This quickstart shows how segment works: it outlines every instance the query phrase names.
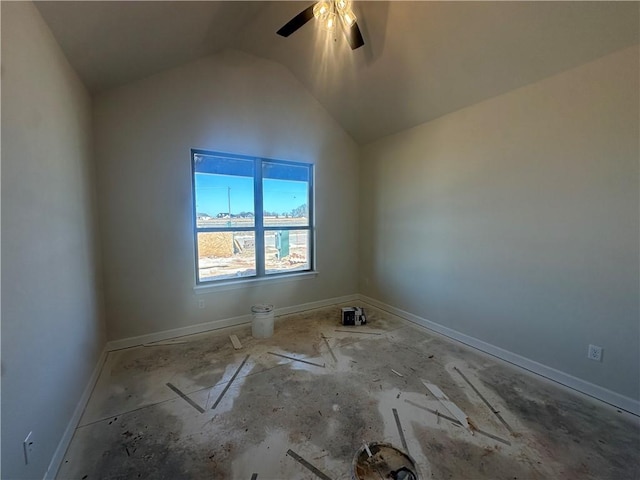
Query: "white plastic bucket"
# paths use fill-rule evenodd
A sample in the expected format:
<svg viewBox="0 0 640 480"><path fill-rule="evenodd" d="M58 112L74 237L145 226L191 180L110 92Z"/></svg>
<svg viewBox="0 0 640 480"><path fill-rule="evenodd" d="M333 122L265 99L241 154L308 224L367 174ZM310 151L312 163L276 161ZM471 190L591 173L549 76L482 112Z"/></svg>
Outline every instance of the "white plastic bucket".
<svg viewBox="0 0 640 480"><path fill-rule="evenodd" d="M265 338L273 336L274 324L274 320L273 305L261 304L251 306L252 318L252 336L255 338Z"/></svg>

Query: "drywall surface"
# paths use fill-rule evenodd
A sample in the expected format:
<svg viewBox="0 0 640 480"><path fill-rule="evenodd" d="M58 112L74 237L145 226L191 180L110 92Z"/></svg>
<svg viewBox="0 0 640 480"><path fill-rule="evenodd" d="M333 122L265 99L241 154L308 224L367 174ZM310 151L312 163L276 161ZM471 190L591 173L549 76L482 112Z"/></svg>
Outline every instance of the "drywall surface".
<svg viewBox="0 0 640 480"><path fill-rule="evenodd" d="M105 276L105 293L109 339L120 339L248 314L253 304L266 302L281 308L357 292L357 271L358 148L352 140L287 70L277 64L235 51L227 51L101 94L94 98L94 129L97 160L99 209ZM310 163L315 164L315 201L317 276L284 283L269 283L203 294L194 293L195 273L190 152L192 148ZM198 308L198 300L204 300L205 308Z"/></svg>
<svg viewBox="0 0 640 480"><path fill-rule="evenodd" d="M639 244L639 50L632 47L363 147L361 166L361 292L368 296L633 399L640 397ZM602 364L587 359L588 344L604 347Z"/></svg>
<svg viewBox="0 0 640 480"><path fill-rule="evenodd" d="M36 9L30 2L2 2L2 395L2 479L42 478L81 397L105 343L95 246L93 175L91 157L91 102L87 92L68 63ZM29 466L24 463L22 442L31 430L34 444Z"/></svg>

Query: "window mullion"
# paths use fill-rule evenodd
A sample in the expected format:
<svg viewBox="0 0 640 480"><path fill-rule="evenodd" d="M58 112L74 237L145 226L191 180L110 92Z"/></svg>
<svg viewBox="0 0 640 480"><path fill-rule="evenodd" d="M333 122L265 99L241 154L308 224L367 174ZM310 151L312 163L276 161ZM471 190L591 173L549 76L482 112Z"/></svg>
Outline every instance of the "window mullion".
<svg viewBox="0 0 640 480"><path fill-rule="evenodd" d="M254 187L254 200L255 214L254 218L255 226L255 239L256 271L257 277L265 276L265 246L264 223L263 215L264 211L263 204L263 192L262 163L261 159L255 159Z"/></svg>

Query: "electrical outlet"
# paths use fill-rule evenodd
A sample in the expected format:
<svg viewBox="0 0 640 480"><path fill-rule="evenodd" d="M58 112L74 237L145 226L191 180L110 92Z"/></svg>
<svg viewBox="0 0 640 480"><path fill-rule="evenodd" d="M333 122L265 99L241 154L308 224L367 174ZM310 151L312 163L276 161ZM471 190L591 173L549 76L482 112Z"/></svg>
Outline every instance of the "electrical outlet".
<svg viewBox="0 0 640 480"><path fill-rule="evenodd" d="M205 301L201 299L199 300L198 301L198 308L200 309L204 309L205 307Z"/></svg>
<svg viewBox="0 0 640 480"><path fill-rule="evenodd" d="M34 453L34 444L33 435L30 431L29 433L23 442L23 446L24 456L25 465L28 465L30 460Z"/></svg>
<svg viewBox="0 0 640 480"><path fill-rule="evenodd" d="M589 345L588 350L588 358L595 361L602 362L603 348L599 346L593 345Z"/></svg>

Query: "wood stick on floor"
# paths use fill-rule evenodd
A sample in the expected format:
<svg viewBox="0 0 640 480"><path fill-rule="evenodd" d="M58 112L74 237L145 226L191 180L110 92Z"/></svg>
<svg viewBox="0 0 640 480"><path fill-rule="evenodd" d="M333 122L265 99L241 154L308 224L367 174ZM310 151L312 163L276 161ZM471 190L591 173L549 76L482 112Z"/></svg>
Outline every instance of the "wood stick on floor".
<svg viewBox="0 0 640 480"><path fill-rule="evenodd" d="M338 332L349 333L363 334L372 335L382 335L381 333L375 332L370 332L360 331L352 330L354 331L348 330L337 329L334 331Z"/></svg>
<svg viewBox="0 0 640 480"><path fill-rule="evenodd" d="M236 335L230 335L230 339L235 350L236 349L240 349L242 348L242 344L241 343Z"/></svg>

